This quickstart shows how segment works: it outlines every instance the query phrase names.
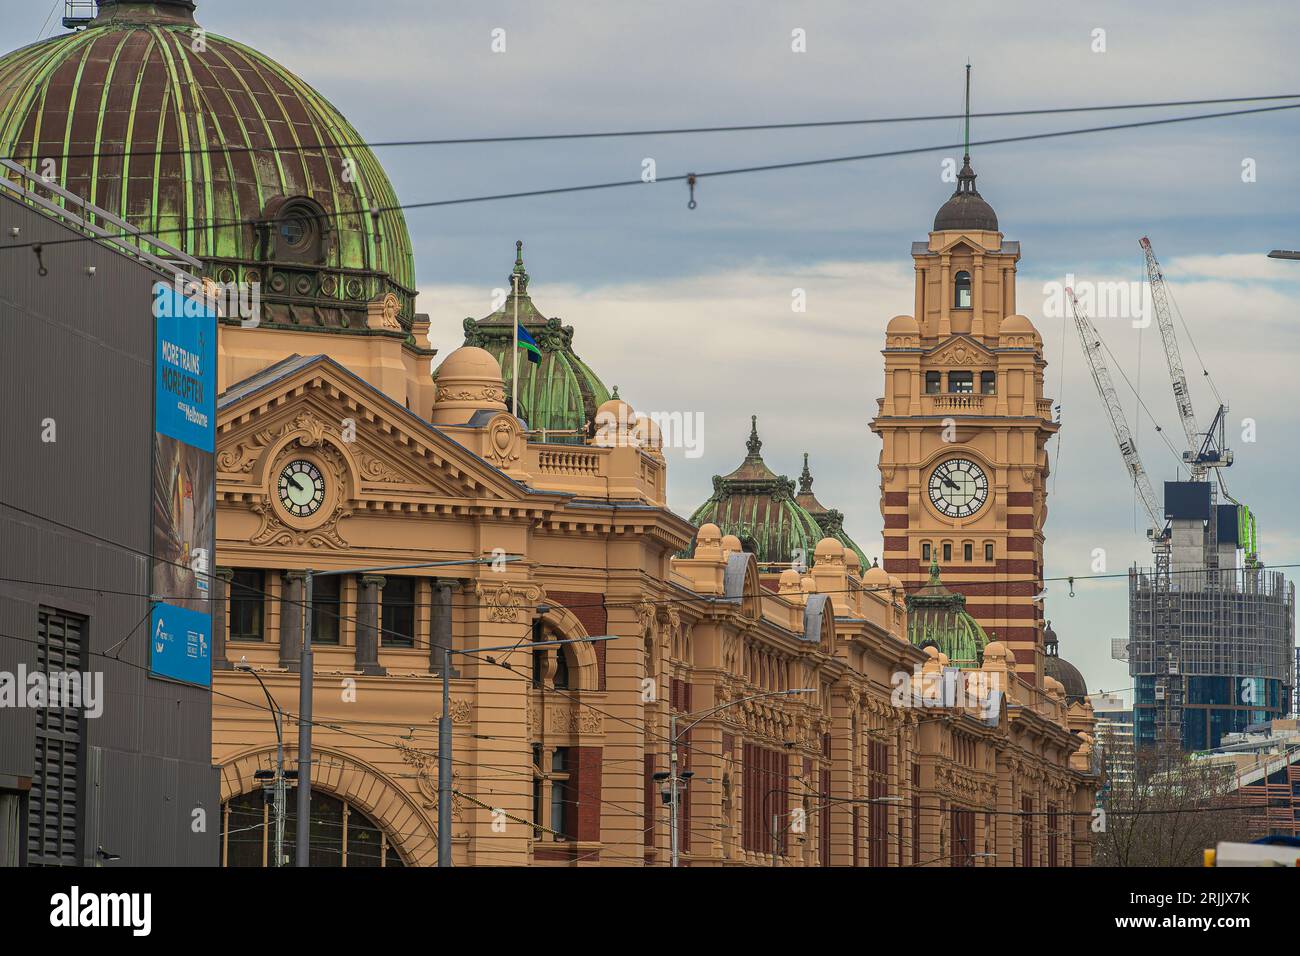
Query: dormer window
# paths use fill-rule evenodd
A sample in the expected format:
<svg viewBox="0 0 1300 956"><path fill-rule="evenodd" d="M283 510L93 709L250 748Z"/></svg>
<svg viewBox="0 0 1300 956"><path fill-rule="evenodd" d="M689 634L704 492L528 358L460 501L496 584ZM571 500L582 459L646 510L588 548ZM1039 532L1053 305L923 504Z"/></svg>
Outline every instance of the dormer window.
<svg viewBox="0 0 1300 956"><path fill-rule="evenodd" d="M305 197L296 197L273 206L274 250L273 258L279 261L307 264L317 264L322 261L324 236L329 232L328 218L318 203Z"/></svg>
<svg viewBox="0 0 1300 956"><path fill-rule="evenodd" d="M971 277L969 272L959 271L954 278L954 297L953 304L955 308L967 309L972 307Z"/></svg>

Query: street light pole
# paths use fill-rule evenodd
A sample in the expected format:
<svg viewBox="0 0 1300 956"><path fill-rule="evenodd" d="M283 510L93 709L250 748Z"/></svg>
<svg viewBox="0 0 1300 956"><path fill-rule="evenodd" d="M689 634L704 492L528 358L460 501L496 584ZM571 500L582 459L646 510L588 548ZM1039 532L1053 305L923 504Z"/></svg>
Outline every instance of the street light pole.
<svg viewBox="0 0 1300 956"><path fill-rule="evenodd" d="M305 570L303 638L300 659L300 681L296 866L309 867L310 837L311 752L312 702L314 673L312 647L314 577L330 576L451 566L475 565L490 562L515 562L522 559L518 556L507 556L502 558L496 557L323 571ZM441 731L444 719L449 723L447 712L448 699L446 658L444 653L443 684L443 716L438 723ZM450 774L443 771L440 740L440 797L444 779L449 780ZM441 816L438 824L440 835L444 826ZM450 731L442 735L449 741ZM441 860L442 844L440 840L439 855ZM450 753L446 759L450 766Z"/></svg>
<svg viewBox="0 0 1300 956"><path fill-rule="evenodd" d="M438 867L452 867L451 846L452 790L452 737L450 711L450 654L456 653L474 657L484 653L515 651L524 646L518 643L511 645L460 650L443 647L441 684L442 688L442 712L439 719L438 778ZM592 643L617 639L618 635L604 635L592 637L532 642L527 646L531 649L542 647L556 647L581 643Z"/></svg>
<svg viewBox="0 0 1300 956"><path fill-rule="evenodd" d="M300 651L300 685L298 763L298 788L296 796L296 867L309 867L311 780L311 739L314 666L312 652L314 606L313 601L313 570L308 568L305 576L304 617L302 645Z"/></svg>
<svg viewBox="0 0 1300 956"><path fill-rule="evenodd" d="M789 696L806 693L815 693L815 688L799 688L781 691L771 691L739 698L700 712L682 715L687 718L696 718L678 733L677 728L678 715L670 715L670 732L669 736L670 754L669 784L671 868L680 867L679 832L678 820L680 775L678 771L679 762L678 747L679 738L687 733L700 722L713 714L732 706L753 700L779 696Z"/></svg>
<svg viewBox="0 0 1300 956"><path fill-rule="evenodd" d="M285 788L284 755L281 716L280 712L262 679L244 658L235 668L249 672L257 680L265 695L274 720L277 739L277 760L275 784L276 822L274 842L277 868L283 864L284 819L285 815Z"/></svg>
<svg viewBox="0 0 1300 956"><path fill-rule="evenodd" d="M444 646L442 650L441 679L442 708L438 723L438 825L437 866L449 868L452 864L451 852L452 762L451 720L450 711L450 648Z"/></svg>

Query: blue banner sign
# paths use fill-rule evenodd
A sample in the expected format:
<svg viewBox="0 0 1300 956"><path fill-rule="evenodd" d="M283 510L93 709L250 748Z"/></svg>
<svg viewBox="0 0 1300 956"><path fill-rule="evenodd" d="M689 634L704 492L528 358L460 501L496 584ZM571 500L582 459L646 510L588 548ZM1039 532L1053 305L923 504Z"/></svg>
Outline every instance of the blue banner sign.
<svg viewBox="0 0 1300 956"><path fill-rule="evenodd" d="M211 686L211 636L212 618L210 614L162 603L155 603L151 615L151 636L150 671L156 675L203 686Z"/></svg>
<svg viewBox="0 0 1300 956"><path fill-rule="evenodd" d="M175 287L159 282L154 285L154 312L156 320L155 365L155 430L206 452L215 452L217 317L215 310L201 299L183 295Z"/></svg>

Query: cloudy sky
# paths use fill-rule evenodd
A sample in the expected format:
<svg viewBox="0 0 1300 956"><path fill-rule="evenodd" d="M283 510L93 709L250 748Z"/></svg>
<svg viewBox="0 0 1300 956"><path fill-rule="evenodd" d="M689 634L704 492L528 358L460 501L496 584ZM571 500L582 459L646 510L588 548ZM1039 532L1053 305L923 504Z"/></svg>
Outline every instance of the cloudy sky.
<svg viewBox="0 0 1300 956"><path fill-rule="evenodd" d="M443 354L461 343L461 319L490 312L493 289L505 285L516 239L523 239L537 305L575 327L576 350L638 409L703 415L703 456L670 452L670 500L687 515L743 456L749 415L757 413L768 465L794 477L810 452L820 500L845 512L847 528L870 555L880 552L878 440L866 429L882 387L883 325L912 307L911 241L923 239L952 186L939 177L961 127L953 120L863 127L380 150L404 203L636 178L651 157L660 176L915 147L937 147L916 156L702 180L693 212L680 182L410 212L421 297ZM208 30L252 44L301 74L374 140L796 122L959 112L964 63L973 62L976 112L1300 93L1300 7L1276 3L1091 3L1060 10L1024 0L876 4L856 2L503 2L199 0L198 19ZM1197 351L1232 410L1230 491L1258 511L1266 563L1300 563L1300 526L1292 504L1298 419L1294 400L1300 263L1265 259L1270 248L1300 248L1300 167L1295 161L1300 110L972 149L981 192L996 208L1006 237L1023 243L1017 303L1045 336L1049 394L1064 405L1060 448L1053 441L1046 573L1088 575L1095 548L1104 548L1110 572L1150 559L1133 496L1074 336L1043 291L1073 273L1079 280L1139 282L1144 274L1137 238L1150 235L1190 331L1181 342L1201 420L1214 412ZM1117 581L1048 585L1047 614L1093 690L1128 688L1126 666L1109 660L1110 639L1127 633L1126 585ZM1124 375L1115 374L1153 482L1175 478L1176 461L1122 380L1127 375L1175 447L1181 440L1156 329L1137 330L1128 319L1097 319ZM973 140L1240 108L1205 107L975 120ZM52 4L10 0L0 35L5 50L36 40ZM806 290L807 312L791 311L792 289ZM1241 421L1254 419L1257 441L1242 442ZM806 53L791 51L793 30L805 31ZM492 52L493 30L505 30L505 52Z"/></svg>

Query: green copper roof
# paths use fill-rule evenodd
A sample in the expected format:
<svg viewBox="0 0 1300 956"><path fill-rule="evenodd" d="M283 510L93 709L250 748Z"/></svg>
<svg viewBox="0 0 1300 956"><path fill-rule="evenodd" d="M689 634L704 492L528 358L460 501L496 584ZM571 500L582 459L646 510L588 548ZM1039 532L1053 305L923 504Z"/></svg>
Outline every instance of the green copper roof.
<svg viewBox="0 0 1300 956"><path fill-rule="evenodd" d="M745 549L754 553L760 563L812 565L817 542L827 536L815 517L796 501L794 482L787 477L775 475L765 464L760 454L762 443L757 434L756 416L752 416L750 436L746 444L748 454L739 467L730 474L713 478L713 495L695 511L690 520L697 527L707 523L715 523L723 533L737 536Z"/></svg>
<svg viewBox="0 0 1300 956"><path fill-rule="evenodd" d="M465 345L481 347L493 354L501 365L506 394L511 394L513 373L513 318L517 312L519 322L536 340L541 351L541 363L530 363L522 349L519 356L520 388L520 415L531 429L562 430L589 430L593 425L597 409L612 396L595 372L573 351L573 327L561 325L560 319L547 317L537 309L528 293L529 276L522 261L522 242L516 242L516 262L508 280L511 290L501 307L483 319L465 318Z"/></svg>
<svg viewBox="0 0 1300 956"><path fill-rule="evenodd" d="M929 582L925 587L906 597L909 642L918 646L932 643L948 657L951 667L974 668L981 666L983 650L989 640L978 622L965 611L965 596L948 589L940 583L940 571L937 561L932 561Z"/></svg>
<svg viewBox="0 0 1300 956"><path fill-rule="evenodd" d="M828 509L818 501L812 490L813 478L810 471L808 453L804 453L803 469L800 477L799 492L795 499L818 523L825 535L839 540L846 548L856 552L864 570L869 566L865 554L847 534L843 529L843 514L837 509Z"/></svg>
<svg viewBox="0 0 1300 956"><path fill-rule="evenodd" d="M261 281L263 299L285 303L276 320L292 324L347 325L365 311L365 304L391 291L399 297L401 321L408 325L413 312L415 276L410 238L395 194L379 162L350 123L314 89L268 57L236 41L208 33L199 36L187 3L102 3L100 15L87 28L42 41L0 57L0 153L53 178L64 187L204 261L207 274L220 281ZM295 198L320 207L307 223L320 226L311 243L291 253L276 212L294 208Z"/></svg>

